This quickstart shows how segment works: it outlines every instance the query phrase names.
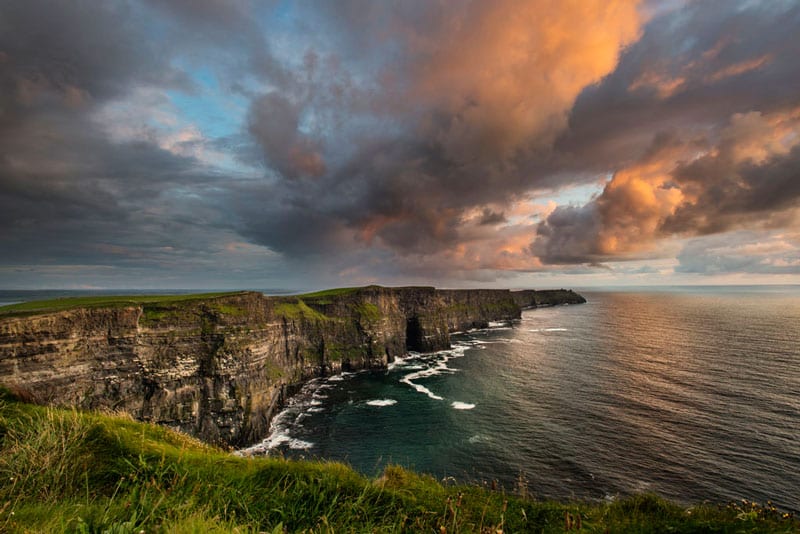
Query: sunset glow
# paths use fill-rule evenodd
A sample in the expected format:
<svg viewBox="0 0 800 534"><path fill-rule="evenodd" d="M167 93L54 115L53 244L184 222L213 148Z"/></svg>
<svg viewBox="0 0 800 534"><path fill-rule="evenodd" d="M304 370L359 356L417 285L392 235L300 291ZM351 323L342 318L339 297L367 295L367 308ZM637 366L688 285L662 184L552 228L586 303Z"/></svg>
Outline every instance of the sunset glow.
<svg viewBox="0 0 800 534"><path fill-rule="evenodd" d="M0 287L278 288L305 289L366 284L517 287L676 284L798 284L800 277L800 5L791 1L528 0L417 2L254 2L243 0L74 2L33 0L3 2L0 17Z"/></svg>

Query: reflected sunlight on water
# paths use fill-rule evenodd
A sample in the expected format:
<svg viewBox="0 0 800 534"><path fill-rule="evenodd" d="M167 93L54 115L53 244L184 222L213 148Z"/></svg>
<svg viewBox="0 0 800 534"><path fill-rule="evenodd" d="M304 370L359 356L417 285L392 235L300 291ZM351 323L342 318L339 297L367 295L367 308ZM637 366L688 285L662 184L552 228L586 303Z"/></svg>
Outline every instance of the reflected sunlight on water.
<svg viewBox="0 0 800 534"><path fill-rule="evenodd" d="M289 456L319 456L345 461L373 476L389 461L441 476L454 476L462 480L497 480L511 490L524 478L533 494L548 498L598 498L649 490L682 502L737 499L772 500L787 509L800 510L796 489L800 486L800 332L800 295L796 292L762 292L716 289L706 291L586 293L589 304L528 311L513 329L455 335L456 351L413 357L384 373L352 375L326 389L323 404L310 413L299 401L296 424L291 416L279 431L309 445L303 451L277 447Z"/></svg>

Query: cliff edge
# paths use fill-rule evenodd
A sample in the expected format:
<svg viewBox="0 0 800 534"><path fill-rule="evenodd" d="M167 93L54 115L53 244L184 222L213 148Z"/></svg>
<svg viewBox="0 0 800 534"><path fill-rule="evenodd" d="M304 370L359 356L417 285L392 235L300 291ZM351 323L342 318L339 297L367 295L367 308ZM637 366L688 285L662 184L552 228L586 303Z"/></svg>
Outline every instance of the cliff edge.
<svg viewBox="0 0 800 534"><path fill-rule="evenodd" d="M573 291L440 290L429 287L390 288L373 286L332 290L290 297L268 297L256 292L173 297L134 298L114 297L98 302L76 300L73 308L67 300L37 310L35 305L0 308L0 383L27 400L39 403L126 412L136 419L158 423L187 433L214 444L241 446L257 441L267 434L270 419L290 394L306 380L347 370L383 367L409 350L425 352L449 348L451 332L488 326L491 321L510 321L518 318L524 308L586 301Z"/></svg>

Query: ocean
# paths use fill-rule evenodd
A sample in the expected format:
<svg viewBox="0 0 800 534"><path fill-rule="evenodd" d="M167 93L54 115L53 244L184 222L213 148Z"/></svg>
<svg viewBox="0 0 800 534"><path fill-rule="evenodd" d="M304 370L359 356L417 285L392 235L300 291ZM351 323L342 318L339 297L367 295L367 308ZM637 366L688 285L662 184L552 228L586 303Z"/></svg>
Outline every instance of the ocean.
<svg viewBox="0 0 800 534"><path fill-rule="evenodd" d="M311 381L274 420L271 435L252 450L295 458L321 458L346 462L362 473L376 477L388 463L406 466L448 482L496 484L509 491L525 491L539 498L603 500L640 492L652 492L684 504L745 499L773 503L786 510L800 510L800 287L694 287L657 290L582 291L589 303L525 311L519 323L454 335L452 350L428 354L410 354L385 371L348 374Z"/></svg>

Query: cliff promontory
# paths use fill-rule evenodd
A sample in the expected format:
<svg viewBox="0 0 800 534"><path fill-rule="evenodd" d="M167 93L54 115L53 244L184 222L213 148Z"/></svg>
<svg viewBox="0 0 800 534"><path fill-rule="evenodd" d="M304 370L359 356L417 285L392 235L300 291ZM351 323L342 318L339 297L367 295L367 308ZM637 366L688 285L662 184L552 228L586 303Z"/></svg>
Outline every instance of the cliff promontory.
<svg viewBox="0 0 800 534"><path fill-rule="evenodd" d="M268 297L256 292L164 298L117 298L46 307L0 308L0 383L30 401L83 408L116 410L192 434L214 444L245 445L265 436L270 419L291 392L307 379L348 370L383 367L408 351L432 351L450 347L450 332L488 326L490 321L509 321L520 317L522 308L586 301L572 291L440 290L429 287L388 288L371 286L363 288L340 289L290 297Z"/></svg>

